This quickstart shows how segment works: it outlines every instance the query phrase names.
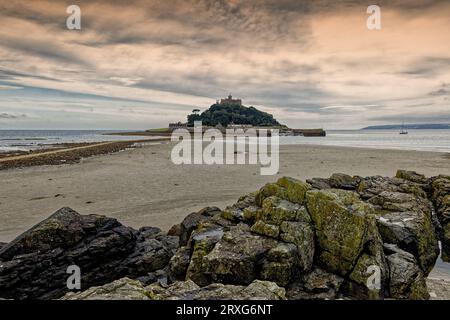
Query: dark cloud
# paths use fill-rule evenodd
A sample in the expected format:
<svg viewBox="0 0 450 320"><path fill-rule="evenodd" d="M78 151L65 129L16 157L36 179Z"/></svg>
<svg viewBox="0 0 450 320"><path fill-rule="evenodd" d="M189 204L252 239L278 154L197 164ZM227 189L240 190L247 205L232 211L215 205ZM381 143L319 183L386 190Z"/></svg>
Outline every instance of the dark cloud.
<svg viewBox="0 0 450 320"><path fill-rule="evenodd" d="M422 58L411 65L410 67L400 73L402 74L420 77L434 76L440 74L447 73L450 69L450 57L426 57Z"/></svg>
<svg viewBox="0 0 450 320"><path fill-rule="evenodd" d="M21 114L17 115L17 114L4 113L0 113L0 119L16 119L25 118L27 117L26 114Z"/></svg>
<svg viewBox="0 0 450 320"><path fill-rule="evenodd" d="M443 83L440 88L434 91L430 92L430 95L433 96L450 96L450 85Z"/></svg>
<svg viewBox="0 0 450 320"><path fill-rule="evenodd" d="M6 36L0 37L0 46L16 51L20 52L44 59L49 59L57 61L61 63L70 64L77 64L85 67L90 65L89 60L85 59L69 50L63 48L59 43L40 40L21 38L15 38Z"/></svg>
<svg viewBox="0 0 450 320"><path fill-rule="evenodd" d="M62 80L54 77L50 77L34 74L22 72L11 70L5 69L0 67L0 79L5 80L14 80L18 78L32 78L44 80L58 81Z"/></svg>

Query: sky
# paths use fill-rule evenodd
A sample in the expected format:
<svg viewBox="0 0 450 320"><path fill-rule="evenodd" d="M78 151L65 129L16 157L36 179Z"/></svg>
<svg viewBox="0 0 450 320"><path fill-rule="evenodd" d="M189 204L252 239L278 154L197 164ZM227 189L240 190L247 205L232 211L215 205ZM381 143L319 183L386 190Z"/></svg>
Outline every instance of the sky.
<svg viewBox="0 0 450 320"><path fill-rule="evenodd" d="M36 0L0 0L0 129L143 129L165 127L169 122L183 121L194 108L205 110L218 99L231 93L245 104L271 113L278 121L295 128L356 129L371 125L406 123L450 123L450 0L384 0L372 1L350 0L335 1L323 0L88 0L84 1ZM375 3L381 7L381 30L368 30L366 23L368 18L367 7ZM68 5L78 5L81 10L81 30L69 30L66 26Z"/></svg>

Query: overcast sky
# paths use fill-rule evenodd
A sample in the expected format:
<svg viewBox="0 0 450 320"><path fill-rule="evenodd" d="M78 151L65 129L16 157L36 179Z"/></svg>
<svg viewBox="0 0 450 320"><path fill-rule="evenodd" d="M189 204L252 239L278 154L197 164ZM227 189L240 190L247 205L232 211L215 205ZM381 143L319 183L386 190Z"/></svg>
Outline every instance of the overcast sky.
<svg viewBox="0 0 450 320"><path fill-rule="evenodd" d="M140 129L165 126L170 122L184 120L195 106L204 111L217 99L231 94L244 100L244 105L252 105L273 114L279 121L293 127L304 128L322 127L326 129L359 128L369 125L399 123L450 123L450 0L401 0L378 1L382 11L382 31L369 31L366 26L367 7L372 1L350 0L338 1L316 0L141 0L114 1L0 0L0 129L38 129L57 128L88 129ZM78 4L82 12L82 31L66 29L67 5Z"/></svg>

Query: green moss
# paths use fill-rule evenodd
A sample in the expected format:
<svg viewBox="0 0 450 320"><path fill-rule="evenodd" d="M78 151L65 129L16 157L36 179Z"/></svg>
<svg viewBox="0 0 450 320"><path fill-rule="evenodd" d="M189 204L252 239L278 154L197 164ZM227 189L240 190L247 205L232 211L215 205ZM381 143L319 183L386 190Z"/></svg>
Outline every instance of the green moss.
<svg viewBox="0 0 450 320"><path fill-rule="evenodd" d="M367 219L366 215L373 213L372 207L360 200L354 192L330 189L331 190L313 190L307 192L307 207L315 226L317 239L321 252L319 256L320 262L328 268L328 270L344 275L351 269L363 248L368 232L369 225L372 226Z"/></svg>
<svg viewBox="0 0 450 320"><path fill-rule="evenodd" d="M303 205L305 201L306 192L311 189L310 185L306 183L296 179L288 177L281 177L277 182L277 184L285 189L285 191L282 198L291 202Z"/></svg>
<svg viewBox="0 0 450 320"><path fill-rule="evenodd" d="M279 227L275 225L264 223L263 221L259 220L251 227L251 231L258 234L274 238L277 238L279 234Z"/></svg>
<svg viewBox="0 0 450 320"><path fill-rule="evenodd" d="M267 198L273 196L277 196L281 198L284 197L285 191L281 186L275 183L271 183L267 184L258 191L255 196L255 201L258 206L262 207L263 201Z"/></svg>
<svg viewBox="0 0 450 320"><path fill-rule="evenodd" d="M260 273L260 278L264 280L275 282L278 286L285 286L290 283L291 277L291 271L292 267L289 263L277 262L271 262L264 264Z"/></svg>
<svg viewBox="0 0 450 320"><path fill-rule="evenodd" d="M273 224L280 225L284 221L296 221L298 217L301 207L298 205L274 196L266 198L263 202L262 209L262 220ZM300 213L301 216L305 213Z"/></svg>
<svg viewBox="0 0 450 320"><path fill-rule="evenodd" d="M262 208L254 206L250 206L243 209L243 217L244 221L246 221L252 223L257 220L257 217L261 217Z"/></svg>

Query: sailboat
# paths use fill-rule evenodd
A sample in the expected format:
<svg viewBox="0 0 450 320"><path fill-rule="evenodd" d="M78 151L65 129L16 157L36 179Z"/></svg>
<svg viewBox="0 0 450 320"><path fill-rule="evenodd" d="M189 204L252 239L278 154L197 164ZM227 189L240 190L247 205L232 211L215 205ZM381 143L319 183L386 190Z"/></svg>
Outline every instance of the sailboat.
<svg viewBox="0 0 450 320"><path fill-rule="evenodd" d="M405 126L403 122L400 133L400 135L404 135L408 134L408 132L405 128Z"/></svg>

